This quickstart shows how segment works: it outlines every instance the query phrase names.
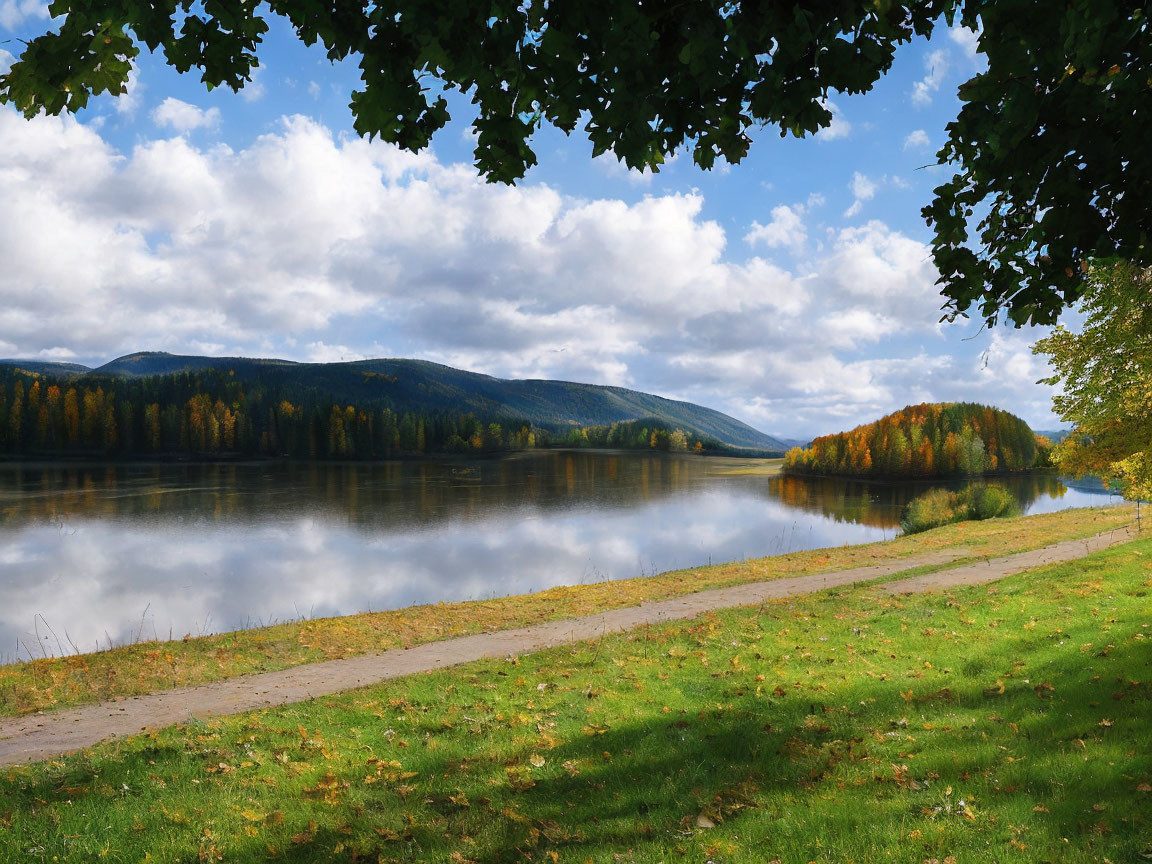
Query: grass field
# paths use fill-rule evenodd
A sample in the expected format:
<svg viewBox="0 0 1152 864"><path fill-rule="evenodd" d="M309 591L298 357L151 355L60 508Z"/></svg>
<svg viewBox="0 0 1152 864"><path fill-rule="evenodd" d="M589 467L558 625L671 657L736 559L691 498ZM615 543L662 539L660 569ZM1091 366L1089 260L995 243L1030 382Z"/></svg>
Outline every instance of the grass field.
<svg viewBox="0 0 1152 864"><path fill-rule="evenodd" d="M1137 862L1152 855L1152 540L1140 540L1082 560L946 593L891 597L874 586L786 600L503 661L485 661L299 705L159 731L37 766L10 769L0 780L0 861L142 861L605 862L750 864L768 862Z"/></svg>
<svg viewBox="0 0 1152 864"><path fill-rule="evenodd" d="M874 544L816 550L684 570L629 580L555 588L535 594L462 603L430 605L385 612L296 622L173 642L145 642L96 653L0 666L0 717L78 705L329 659L382 651L461 635L522 626L633 605L710 588L862 566L941 549L965 549L968 559L980 559L1043 546L1064 539L1087 536L1134 521L1130 506L1067 511L1017 520L995 520L954 525L924 534Z"/></svg>

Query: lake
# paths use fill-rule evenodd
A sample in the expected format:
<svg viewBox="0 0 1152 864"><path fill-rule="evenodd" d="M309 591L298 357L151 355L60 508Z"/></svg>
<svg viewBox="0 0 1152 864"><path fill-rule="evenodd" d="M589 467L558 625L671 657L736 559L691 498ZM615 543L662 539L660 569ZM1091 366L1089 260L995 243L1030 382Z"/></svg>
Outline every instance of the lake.
<svg viewBox="0 0 1152 864"><path fill-rule="evenodd" d="M893 537L903 505L931 484L886 484L834 479L731 474L743 463L726 458L628 452L536 451L480 460L375 463L123 464L114 465L0 464L0 660L91 650L138 639L177 638L287 620L530 592L554 586L634 577L691 566ZM1040 473L1005 479L1027 514L1114 502L1098 484L1073 487L1054 475Z"/></svg>

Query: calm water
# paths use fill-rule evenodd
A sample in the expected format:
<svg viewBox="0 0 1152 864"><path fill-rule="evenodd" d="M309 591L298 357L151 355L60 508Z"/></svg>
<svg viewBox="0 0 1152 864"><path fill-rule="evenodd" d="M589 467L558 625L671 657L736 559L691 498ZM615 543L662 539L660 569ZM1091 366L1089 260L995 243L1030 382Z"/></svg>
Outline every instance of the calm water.
<svg viewBox="0 0 1152 864"><path fill-rule="evenodd" d="M528 592L557 585L633 577L675 568L893 537L904 502L928 488L925 484L871 484L842 480L724 475L737 464L731 460L685 455L548 451L480 461L370 464L125 465L119 466L0 465L0 659L104 646L142 638L174 638L289 619ZM1029 513L1108 503L1103 488L1070 488L1051 474L1006 480Z"/></svg>

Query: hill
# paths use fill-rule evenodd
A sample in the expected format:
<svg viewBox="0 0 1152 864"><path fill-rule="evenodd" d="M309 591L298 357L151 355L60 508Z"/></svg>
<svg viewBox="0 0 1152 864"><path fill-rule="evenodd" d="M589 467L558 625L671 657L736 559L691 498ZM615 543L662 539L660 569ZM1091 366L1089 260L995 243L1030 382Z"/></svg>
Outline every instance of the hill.
<svg viewBox="0 0 1152 864"><path fill-rule="evenodd" d="M1021 418L996 408L972 403L932 403L910 406L852 430L814 439L809 449L794 448L788 452L784 465L785 472L886 477L947 477L1026 470L1035 466L1038 452L1036 435Z"/></svg>
<svg viewBox="0 0 1152 864"><path fill-rule="evenodd" d="M92 370L29 369L30 361L2 361L43 375L70 375L79 386L99 387L102 381L140 382L193 378L206 383L213 375L246 393L255 389L296 404L354 406L359 410L392 410L396 415L445 413L497 420L510 419L556 432L642 420L669 432L677 428L697 438L731 447L781 454L788 448L780 441L716 410L625 388L540 379L506 380L421 360L381 359L336 363L300 363L276 359L190 356L153 352L126 355ZM211 399L224 398L213 391Z"/></svg>
<svg viewBox="0 0 1152 864"><path fill-rule="evenodd" d="M446 410L488 416L516 417L549 428L601 425L649 417L733 447L785 452L785 444L719 411L624 388L542 379L506 380L426 361L405 359L381 359L335 363L299 363L277 359L219 358L148 352L123 356L92 371L94 375L152 376L208 369L233 373L239 380L259 379L328 394L336 402L363 405L389 404L397 411Z"/></svg>
<svg viewBox="0 0 1152 864"><path fill-rule="evenodd" d="M18 368L35 374L50 375L64 377L86 374L92 371L89 367L78 364L63 362L17 359L0 359L0 366Z"/></svg>

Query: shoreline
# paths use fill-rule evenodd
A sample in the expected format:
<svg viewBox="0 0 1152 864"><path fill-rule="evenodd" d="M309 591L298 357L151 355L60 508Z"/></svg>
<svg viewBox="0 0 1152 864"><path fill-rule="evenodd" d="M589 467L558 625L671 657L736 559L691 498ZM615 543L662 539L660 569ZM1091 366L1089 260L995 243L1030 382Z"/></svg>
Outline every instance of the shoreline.
<svg viewBox="0 0 1152 864"><path fill-rule="evenodd" d="M1138 531L1128 527L984 561L952 566L966 550L946 549L900 561L891 559L874 565L701 591L648 603L528 626L423 643L415 647L311 664L187 688L179 688L53 713L0 721L0 767L61 756L107 740L165 727L190 719L200 720L283 706L341 693L424 672L431 672L486 659L509 659L553 647L693 619L721 612L835 589L874 586L890 595L910 595L990 583L1018 573L1056 564L1067 563L1139 539Z"/></svg>
<svg viewBox="0 0 1152 864"><path fill-rule="evenodd" d="M102 457L99 453L77 454L0 454L0 466L16 465L34 467L74 467L78 466L107 467L143 465L256 465L279 464L314 465L375 465L392 463L474 461L486 461L529 454L566 453L624 454L635 455L644 454L694 458L709 457L732 460L783 462L783 455L759 455L759 451L748 451L739 449L695 451L640 448L635 449L580 447L560 445L508 450L481 451L461 453L446 452L412 453L398 453L386 458L349 459L345 458L308 459L284 455L221 454L213 457L203 454L142 454L119 457Z"/></svg>
<svg viewBox="0 0 1152 864"><path fill-rule="evenodd" d="M87 654L31 660L0 666L0 716L15 716L212 682L249 674L286 669L315 662L352 657L469 635L509 629L648 603L716 588L854 568L887 560L898 561L936 550L963 550L947 564L957 564L1020 552L1121 527L1131 522L1135 507L1113 505L1003 520L959 523L916 535L852 546L817 549L743 561L710 565L621 580L552 588L536 593L292 622L173 641L146 641Z"/></svg>

